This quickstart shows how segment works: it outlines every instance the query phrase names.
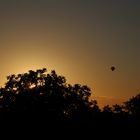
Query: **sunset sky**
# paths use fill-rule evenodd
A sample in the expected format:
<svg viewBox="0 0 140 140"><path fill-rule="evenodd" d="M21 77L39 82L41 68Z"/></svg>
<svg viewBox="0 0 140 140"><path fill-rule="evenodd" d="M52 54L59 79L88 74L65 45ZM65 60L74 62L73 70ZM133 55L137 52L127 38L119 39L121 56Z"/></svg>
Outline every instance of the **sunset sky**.
<svg viewBox="0 0 140 140"><path fill-rule="evenodd" d="M50 71L54 68L57 73L66 77L68 83L74 84L76 83L88 85L91 89L93 94L92 96L95 97L101 106L105 104L119 103L128 99L132 96L134 96L140 92L140 1L136 0L0 0L0 86L4 85L7 75L12 74L16 74L26 72L31 69L34 70L45 67ZM117 69L111 72L110 68L113 64Z"/></svg>

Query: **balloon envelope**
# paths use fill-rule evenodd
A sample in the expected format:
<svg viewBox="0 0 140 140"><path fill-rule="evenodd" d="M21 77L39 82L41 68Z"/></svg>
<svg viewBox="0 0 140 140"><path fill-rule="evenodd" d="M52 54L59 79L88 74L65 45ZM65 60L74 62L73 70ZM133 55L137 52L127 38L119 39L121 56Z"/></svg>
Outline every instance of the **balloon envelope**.
<svg viewBox="0 0 140 140"><path fill-rule="evenodd" d="M113 66L111 66L111 70L114 71L115 69L115 67Z"/></svg>

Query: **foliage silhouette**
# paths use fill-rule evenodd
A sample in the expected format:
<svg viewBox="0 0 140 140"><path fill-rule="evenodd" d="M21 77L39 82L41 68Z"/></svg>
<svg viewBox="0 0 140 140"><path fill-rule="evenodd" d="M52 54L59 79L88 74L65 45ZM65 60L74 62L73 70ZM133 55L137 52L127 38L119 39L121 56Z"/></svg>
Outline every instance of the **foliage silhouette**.
<svg viewBox="0 0 140 140"><path fill-rule="evenodd" d="M128 100L129 101L124 102L124 107L129 114L134 115L140 115L140 94L139 94L135 96L134 96Z"/></svg>
<svg viewBox="0 0 140 140"><path fill-rule="evenodd" d="M12 113L21 113L23 117L25 115L29 114L28 115L32 116L32 114L35 118L35 113L38 117L41 113L42 120L46 118L49 118L45 121L52 122L58 122L74 120L81 121L87 116L83 114L87 113L89 109L91 104L89 101L89 96L91 95L91 91L90 88L85 85L81 86L80 84L71 85L66 83L66 81L65 77L57 75L55 71L54 70L49 74L45 73L48 71L45 68L34 71L31 70L27 72L27 73L15 75L11 75L7 77L7 81L5 85L5 87L0 89L0 110L1 112Z"/></svg>
<svg viewBox="0 0 140 140"><path fill-rule="evenodd" d="M91 91L89 87L85 85L76 84L72 85L68 84L65 77L59 75L53 70L49 73L47 73L47 69L43 68L35 71L30 70L26 73L15 75L11 75L7 76L7 81L4 88L0 88L0 116L1 122L5 122L8 124L15 125L15 121L16 122L23 125L33 126L37 124L42 125L49 127L60 127L69 128L75 130L84 130L85 128L88 130L100 130L101 127L104 131L109 129L110 131L116 129L116 131L121 130L134 130L138 128L140 123L140 93L136 96L131 98L122 105L114 104L116 105L110 106L108 105L104 106L102 110L100 109L96 100L88 100L91 95Z"/></svg>

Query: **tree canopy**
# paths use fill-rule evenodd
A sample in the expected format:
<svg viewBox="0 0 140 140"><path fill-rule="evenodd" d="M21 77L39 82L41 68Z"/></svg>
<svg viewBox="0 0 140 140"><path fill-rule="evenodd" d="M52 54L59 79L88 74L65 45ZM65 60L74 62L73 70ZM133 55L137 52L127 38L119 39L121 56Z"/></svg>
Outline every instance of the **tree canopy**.
<svg viewBox="0 0 140 140"><path fill-rule="evenodd" d="M108 105L104 106L102 110L99 107L97 101L93 99L89 101L89 98L92 94L90 89L87 85L75 84L74 85L68 84L66 79L64 76L58 75L53 69L49 74L46 68L42 68L34 71L30 70L26 73L14 75L14 74L7 76L7 81L4 87L0 89L0 110L1 118L5 114L9 115L4 116L4 120L9 116L7 120L9 119L12 121L18 119L17 115L21 113L22 117L30 122L35 118L41 121L49 123L55 122L59 123L60 122L64 124L67 122L69 125L78 126L82 125L94 128L96 126L102 127L103 126L111 126L115 127L119 125L123 128L122 125L131 127L136 126L140 121L139 117L140 115L140 94L131 98L122 105L114 104L116 105L110 106ZM14 116L11 120L11 114L14 114Z"/></svg>
<svg viewBox="0 0 140 140"><path fill-rule="evenodd" d="M0 111L7 112L43 112L48 114L48 115L60 117L60 118L67 117L71 117L83 111L88 109L90 105L89 102L89 96L91 95L91 91L89 87L85 85L76 84L74 85L67 84L66 79L64 76L57 75L55 71L53 69L50 74L48 73L46 68L42 68L44 69L39 69L35 71L31 70L30 70L26 73L15 75L11 75L7 76L7 81L5 85L5 87L0 89L0 107L1 105Z"/></svg>

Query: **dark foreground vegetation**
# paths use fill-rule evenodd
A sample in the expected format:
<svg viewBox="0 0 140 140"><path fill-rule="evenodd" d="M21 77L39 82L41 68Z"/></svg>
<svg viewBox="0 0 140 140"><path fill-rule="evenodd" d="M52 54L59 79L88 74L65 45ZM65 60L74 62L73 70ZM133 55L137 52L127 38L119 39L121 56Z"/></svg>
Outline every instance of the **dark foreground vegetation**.
<svg viewBox="0 0 140 140"><path fill-rule="evenodd" d="M137 96L131 98L127 101L121 105L116 104L112 106L107 105L101 110L98 105L96 100L89 100L91 93L90 88L85 85L76 84L74 85L67 84L65 77L57 75L55 71L51 71L51 73L47 75L47 71L45 68L34 71L30 70L29 72L22 74L15 75L11 75L7 77L7 81L4 88L0 88L0 120L1 127L6 130L8 129L12 130L15 126L17 131L23 126L24 130L33 131L41 130L41 131L46 133L48 129L54 131L63 129L63 133L67 133L72 131L76 133L80 130L80 135L85 134L86 130L88 133L88 135L94 135L98 132L115 133L117 136L117 133L124 133L124 130L128 135L131 131L135 132L139 129L140 123L140 94L136 95Z"/></svg>

